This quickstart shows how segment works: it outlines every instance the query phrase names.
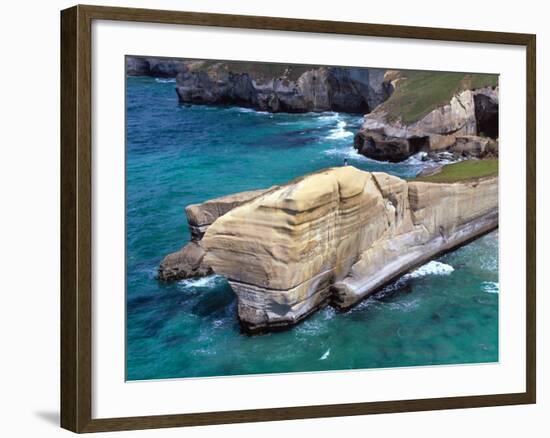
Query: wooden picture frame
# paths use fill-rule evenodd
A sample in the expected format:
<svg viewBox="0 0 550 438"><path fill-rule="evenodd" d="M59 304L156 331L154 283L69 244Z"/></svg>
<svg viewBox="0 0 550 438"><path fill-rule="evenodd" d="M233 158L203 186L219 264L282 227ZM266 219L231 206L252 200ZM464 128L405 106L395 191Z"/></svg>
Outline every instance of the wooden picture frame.
<svg viewBox="0 0 550 438"><path fill-rule="evenodd" d="M522 404L536 403L536 253L535 232L536 210L536 154L535 150L536 128L536 36L529 34L509 33L297 19L105 7L80 5L61 11L61 427L76 432L91 432L312 418ZM91 284L92 210L92 167L91 140L92 95L91 86L92 41L91 28L93 20L106 20L287 31L447 41L517 45L526 47L527 107L527 170L526 303L526 392L518 393L374 402L186 414L92 419L92 292Z"/></svg>

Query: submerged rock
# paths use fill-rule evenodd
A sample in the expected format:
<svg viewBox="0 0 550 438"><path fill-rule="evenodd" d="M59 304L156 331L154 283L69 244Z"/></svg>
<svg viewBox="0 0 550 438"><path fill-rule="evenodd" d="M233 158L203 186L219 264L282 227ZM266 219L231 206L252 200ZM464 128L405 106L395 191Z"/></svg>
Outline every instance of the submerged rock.
<svg viewBox="0 0 550 438"><path fill-rule="evenodd" d="M314 173L267 192L221 216L210 225L200 243L205 251L204 261L215 273L226 277L238 298L238 314L244 328L252 333L291 326L329 302L342 309L349 308L397 276L430 259L498 226L498 189L496 177L450 184L411 182L383 173L367 173L348 166Z"/></svg>

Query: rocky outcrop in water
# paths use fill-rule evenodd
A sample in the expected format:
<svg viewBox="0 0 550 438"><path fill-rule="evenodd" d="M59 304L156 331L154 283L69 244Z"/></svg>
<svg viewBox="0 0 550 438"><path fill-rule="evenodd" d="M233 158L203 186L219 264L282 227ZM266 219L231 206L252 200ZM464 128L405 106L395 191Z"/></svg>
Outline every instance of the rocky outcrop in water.
<svg viewBox="0 0 550 438"><path fill-rule="evenodd" d="M216 273L226 277L238 298L238 314L244 328L251 333L291 326L329 302L342 309L351 307L389 281L441 253L449 250L498 226L498 194L497 177L447 184L406 181L384 173L367 173L349 166L325 170L301 178L281 187L270 190L221 216L209 226L200 243L205 251L204 261Z"/></svg>
<svg viewBox="0 0 550 438"><path fill-rule="evenodd" d="M197 104L228 104L245 106L265 111L274 112L340 111L354 113L366 113L387 98L388 89L383 84L384 70L363 68L299 66L282 66L274 64L240 63L217 62L217 63L194 62L188 70L177 76L177 92L181 102Z"/></svg>
<svg viewBox="0 0 550 438"><path fill-rule="evenodd" d="M200 241L208 228L214 221L234 208L258 197L270 189L242 192L217 198L198 204L188 205L185 209L188 225L193 240L179 250L166 256L159 265L158 278L162 281L174 281L189 278L206 276L212 274L212 269L204 260L205 253Z"/></svg>
<svg viewBox="0 0 550 438"><path fill-rule="evenodd" d="M428 112L417 120L410 122L405 122L393 112L400 112L401 107L393 108L389 105L381 105L365 117L363 125L355 137L354 146L359 153L373 159L394 162L402 161L419 152L458 151L465 156L483 158L488 150L490 156L498 156L498 146L496 142L498 135L498 88L486 87L474 90L466 89L456 93L447 104L442 105ZM391 71L386 74L385 83L394 90L404 80L399 72ZM400 95L402 102L422 100L415 94L419 91L413 88L401 94L410 94L410 99ZM492 139L489 148L480 146ZM468 137L471 141L464 141ZM471 138L478 137L477 141Z"/></svg>

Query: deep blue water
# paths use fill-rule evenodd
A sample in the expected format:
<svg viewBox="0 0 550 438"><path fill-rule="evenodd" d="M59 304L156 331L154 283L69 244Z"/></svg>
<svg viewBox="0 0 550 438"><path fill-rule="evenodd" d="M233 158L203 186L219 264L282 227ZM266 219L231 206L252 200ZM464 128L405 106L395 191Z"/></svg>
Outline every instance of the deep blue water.
<svg viewBox="0 0 550 438"><path fill-rule="evenodd" d="M401 164L379 163L357 155L352 147L353 133L360 126L361 117L335 113L269 114L236 107L186 106L178 104L173 81L129 77L127 81L127 140L126 175L127 207L127 380L402 366L491 362L498 361L498 233L494 232L413 272L345 314L329 308L322 310L291 330L260 336L249 337L239 332L234 295L223 278L215 276L166 284L156 281L156 271L163 256L180 248L190 239L183 208L189 204L240 191L268 187L322 168L341 165L346 157L350 164L365 170L381 170L403 177L414 176L421 168L421 163L413 159Z"/></svg>

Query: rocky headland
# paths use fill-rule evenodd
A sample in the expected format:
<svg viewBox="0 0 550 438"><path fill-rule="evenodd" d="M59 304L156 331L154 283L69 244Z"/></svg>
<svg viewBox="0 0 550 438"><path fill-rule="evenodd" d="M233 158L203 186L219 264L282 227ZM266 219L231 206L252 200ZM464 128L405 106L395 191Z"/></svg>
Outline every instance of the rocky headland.
<svg viewBox="0 0 550 438"><path fill-rule="evenodd" d="M144 76L176 78L176 89L180 102L191 104L219 104L238 105L264 111L301 113L306 112L337 111L363 114L369 112L388 98L389 92L384 81L385 70L378 69L347 67L331 67L304 65L291 65L245 62L196 60L184 60L144 57L126 57L126 71L129 76Z"/></svg>
<svg viewBox="0 0 550 438"><path fill-rule="evenodd" d="M347 67L330 67L230 62L196 61L188 64L188 70L177 76L176 90L181 102L199 104L235 104L264 111L300 113L304 112L339 111L351 113L365 113L370 111L386 99L389 95L384 82L384 70Z"/></svg>
<svg viewBox="0 0 550 438"><path fill-rule="evenodd" d="M391 70L371 68L273 64L252 62L197 60L128 56L125 61L128 76L149 76L163 78L175 78L175 88L179 101L184 104L237 105L263 111L297 113L331 111L364 114L364 123L354 137L354 146L358 153L376 160L395 162L402 161L420 152L425 152L428 158L437 158L440 153L449 154L453 158L498 158L498 75L424 71Z"/></svg>
<svg viewBox="0 0 550 438"><path fill-rule="evenodd" d="M457 157L493 158L498 156L498 78L494 75L409 71L387 71L384 79L386 89L392 90L389 98L364 117L364 124L355 136L354 147L361 154L373 159L394 162L402 161L419 152L424 152L435 155L441 152L448 152Z"/></svg>
<svg viewBox="0 0 550 438"><path fill-rule="evenodd" d="M187 216L194 239L181 250L166 257L160 266L159 276L163 281L215 273L226 277L237 297L239 319L246 332L254 333L285 328L293 325L324 305L330 304L340 309L350 308L395 278L438 255L454 248L498 227L498 176L488 173L480 177L446 180L444 172L432 183L429 176L422 180L407 181L385 173L360 171L350 165L316 172L278 187L220 198L186 208Z"/></svg>

